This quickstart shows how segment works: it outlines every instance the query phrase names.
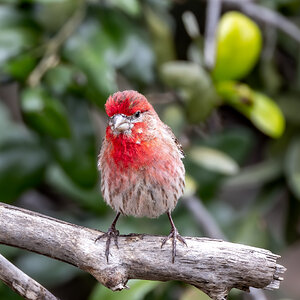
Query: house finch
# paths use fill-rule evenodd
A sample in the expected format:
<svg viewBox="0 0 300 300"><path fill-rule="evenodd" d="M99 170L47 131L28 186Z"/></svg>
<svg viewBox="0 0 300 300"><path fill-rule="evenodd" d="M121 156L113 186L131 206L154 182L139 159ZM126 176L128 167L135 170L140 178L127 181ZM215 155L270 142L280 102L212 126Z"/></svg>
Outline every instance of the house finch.
<svg viewBox="0 0 300 300"><path fill-rule="evenodd" d="M174 262L176 251L176 239L186 244L184 240L179 234L170 215L179 198L183 194L185 183L184 179L185 169L181 159L184 157L182 148L170 128L161 121L152 106L142 94L132 90L118 92L109 97L105 105L106 112L109 118L108 124L99 157L98 166L101 173L101 190L105 201L118 213L107 233L100 236L96 239L107 238L105 255L108 263L109 248L112 238L118 249L118 239L119 232L115 226L120 214L141 217L155 218L164 213L168 215L171 225L171 232L163 241L161 247L172 237L172 262Z"/></svg>

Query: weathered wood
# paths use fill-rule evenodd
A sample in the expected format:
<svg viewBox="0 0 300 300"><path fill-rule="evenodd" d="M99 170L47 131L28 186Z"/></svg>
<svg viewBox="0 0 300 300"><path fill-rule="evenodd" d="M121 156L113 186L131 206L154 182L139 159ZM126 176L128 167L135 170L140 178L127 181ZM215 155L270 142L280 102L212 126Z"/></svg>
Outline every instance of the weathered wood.
<svg viewBox="0 0 300 300"><path fill-rule="evenodd" d="M38 299L51 300L59 300L57 298L41 285L37 282L28 276L11 263L0 254L0 280L1 280L12 289L20 295L25 299L34 300Z"/></svg>
<svg viewBox="0 0 300 300"><path fill-rule="evenodd" d="M187 247L178 242L177 247L177 255L174 265L171 261L171 245L170 241L161 249L162 236L139 235L119 236L119 250L112 243L109 263L106 262L105 254L105 240L95 241L101 232L96 230L86 228L65 222L30 211L0 203L0 243L26 249L35 252L66 262L90 273L101 283L112 290L119 290L124 289L129 279L142 279L166 281L171 280L179 280L194 285L206 293L213 299L225 299L229 291L233 288L237 288L248 291L250 287L274 289L278 288L285 268L276 263L279 256L263 249L211 239L186 237Z"/></svg>

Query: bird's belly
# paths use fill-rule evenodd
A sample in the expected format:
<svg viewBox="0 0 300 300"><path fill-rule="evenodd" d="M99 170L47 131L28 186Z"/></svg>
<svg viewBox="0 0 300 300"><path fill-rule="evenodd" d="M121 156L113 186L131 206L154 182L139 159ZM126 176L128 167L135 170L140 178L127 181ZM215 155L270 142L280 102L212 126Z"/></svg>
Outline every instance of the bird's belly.
<svg viewBox="0 0 300 300"><path fill-rule="evenodd" d="M142 173L137 173L133 172L133 173L113 175L110 186L104 186L103 191L104 199L115 211L120 212L125 215L131 215L137 217L144 217L155 218L166 212L170 212L175 208L178 199L182 194L184 186L184 174L180 177L176 178L167 176L159 181L154 177L146 176Z"/></svg>
<svg viewBox="0 0 300 300"><path fill-rule="evenodd" d="M177 202L177 198L174 194L170 194L166 189L166 187L149 185L143 186L138 184L138 185L132 188L131 197L123 197L122 205L120 205L120 211L127 215L132 215L138 217L144 217L155 218L166 212L171 211L175 208Z"/></svg>
<svg viewBox="0 0 300 300"><path fill-rule="evenodd" d="M177 201L177 197L169 191L164 187L160 186L147 185L139 181L134 184L130 184L123 190L111 196L110 203L113 209L125 215L132 215L136 217L144 217L155 218L168 211L172 211L176 205Z"/></svg>

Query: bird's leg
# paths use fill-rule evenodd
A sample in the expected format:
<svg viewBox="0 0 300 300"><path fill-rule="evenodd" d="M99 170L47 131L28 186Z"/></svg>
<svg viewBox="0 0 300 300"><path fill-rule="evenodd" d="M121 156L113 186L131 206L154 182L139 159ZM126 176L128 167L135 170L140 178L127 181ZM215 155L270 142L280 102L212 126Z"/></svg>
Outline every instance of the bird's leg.
<svg viewBox="0 0 300 300"><path fill-rule="evenodd" d="M97 237L98 238L94 241L96 242L101 239L107 237L106 246L105 254L107 262L108 262L109 250L112 237L114 240L114 242L117 248L119 248L118 245L118 240L119 232L115 227L118 219L120 215L120 212L118 212L110 227L107 232Z"/></svg>
<svg viewBox="0 0 300 300"><path fill-rule="evenodd" d="M176 239L177 239L181 242L187 246L187 245L185 241L179 233L172 219L170 212L167 212L167 214L171 224L171 231L169 235L164 239L161 245L162 248L166 242L170 239L172 238L173 239L172 244L172 263L176 262L175 261L176 251Z"/></svg>

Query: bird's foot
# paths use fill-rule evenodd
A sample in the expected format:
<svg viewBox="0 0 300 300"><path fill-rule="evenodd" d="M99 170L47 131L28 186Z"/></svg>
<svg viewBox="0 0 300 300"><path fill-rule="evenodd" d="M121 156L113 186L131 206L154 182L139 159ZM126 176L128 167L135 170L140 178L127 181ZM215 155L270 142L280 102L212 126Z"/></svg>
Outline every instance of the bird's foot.
<svg viewBox="0 0 300 300"><path fill-rule="evenodd" d="M172 263L176 262L175 261L176 251L176 239L180 240L179 241L187 246L186 242L182 236L179 233L176 227L172 227L170 234L162 241L161 248L162 248L169 239L172 239Z"/></svg>
<svg viewBox="0 0 300 300"><path fill-rule="evenodd" d="M97 237L98 238L94 241L96 242L101 239L103 238L107 238L106 245L105 256L108 264L108 262L109 252L111 240L112 238L114 241L115 246L119 249L118 242L119 231L113 226L111 226L106 233L103 234Z"/></svg>

